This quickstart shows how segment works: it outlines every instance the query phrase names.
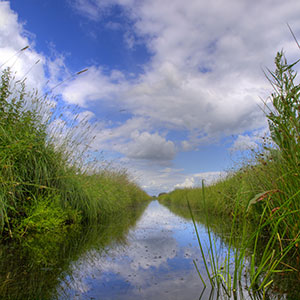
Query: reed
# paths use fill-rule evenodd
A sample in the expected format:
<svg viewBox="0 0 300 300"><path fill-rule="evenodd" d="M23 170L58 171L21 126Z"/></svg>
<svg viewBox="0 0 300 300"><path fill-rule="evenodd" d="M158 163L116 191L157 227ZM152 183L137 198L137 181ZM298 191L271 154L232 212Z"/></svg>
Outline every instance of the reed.
<svg viewBox="0 0 300 300"><path fill-rule="evenodd" d="M209 281L211 288L225 293L222 299L234 297L234 299L238 299L238 293L243 291L247 285L251 295L255 300L262 292L264 300L267 294L268 289L272 284L274 280L273 275L279 273L284 274L288 272L298 272L298 270L284 262L286 257L294 250L296 244L300 241L299 237L283 246L282 240L278 232L279 225L285 219L281 216L272 221L276 223L263 248L258 247L258 243L265 231L265 228L269 226L270 221L265 221L266 207L261 216L260 222L251 235L247 234L248 230L248 225L245 217L237 222L236 214L235 213L231 225L231 230L227 242L226 252L223 256L218 254L215 237L212 229L211 231L208 219L209 215L205 212L207 232L209 239L208 252L208 256L203 252L204 246L199 235L196 222L193 211L188 201L187 202L190 214L194 227L200 250L202 261L204 263L206 275ZM193 261L198 274L205 288L206 288L206 283L199 269L195 260ZM239 227L240 236L238 248L235 245L235 239L236 227ZM244 279L242 274L247 274L249 279ZM278 252L278 243L281 249ZM202 190L205 190L203 185Z"/></svg>
<svg viewBox="0 0 300 300"><path fill-rule="evenodd" d="M294 267L299 259L299 245L300 185L300 124L299 120L300 96L300 85L295 83L297 73L292 69L299 61L289 64L284 56L283 52L278 52L275 61L275 71L268 71L268 78L275 91L265 103L265 113L269 124L270 138L263 138L260 150L253 153L251 160L247 159L242 167L232 172L225 178L210 186L175 190L158 198L163 203L170 203L188 207L194 224L200 248L202 248L201 241L196 229L197 225L193 216L194 212L200 210L207 218L213 215L227 218L232 224L231 235L228 242L228 254L220 261L216 253L213 237L208 228L211 269L205 269L212 286L223 287L229 297L238 290L238 283L242 280L241 275L244 269L249 275L249 288L253 291L261 291L264 299L277 273L285 274L289 272L299 273L298 267ZM238 227L242 233L242 240L238 248L232 247L234 227ZM252 235L246 238L245 227L248 221L255 225ZM263 239L265 243L263 251L259 251L258 242ZM203 261L208 260L201 251ZM250 248L251 256L246 255Z"/></svg>
<svg viewBox="0 0 300 300"><path fill-rule="evenodd" d="M24 81L18 82L14 80L9 69L2 73L0 85L0 230L5 238L11 238L22 237L31 232L52 230L67 224L86 222L96 222L115 212L135 203L146 200L150 197L130 180L126 172L109 170L92 170L84 161L86 148L82 146L82 136L72 134L77 123L59 130L65 134L60 136L53 127L56 118L62 112L46 106L51 102L47 97L39 96L37 92L30 93L26 91ZM90 126L86 121L83 126ZM56 143L59 136L60 142Z"/></svg>

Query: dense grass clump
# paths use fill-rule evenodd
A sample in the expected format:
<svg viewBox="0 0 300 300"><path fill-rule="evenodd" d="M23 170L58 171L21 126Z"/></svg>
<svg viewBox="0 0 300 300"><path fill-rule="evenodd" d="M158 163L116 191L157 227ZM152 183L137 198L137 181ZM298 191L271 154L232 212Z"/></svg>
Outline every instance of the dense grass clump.
<svg viewBox="0 0 300 300"><path fill-rule="evenodd" d="M235 202L231 200L233 196L236 197L240 193L241 187L244 183L241 180L242 172L239 172L228 175L225 179L221 179L213 185L205 187L205 204L203 200L202 188L198 187L190 188L177 189L167 194L162 195L159 198L163 203L176 204L179 206L188 207L188 202L194 210L198 210L199 212L204 211L204 206L206 211L209 215L216 216L231 216L233 212L235 207ZM246 197L242 198L244 199L240 199L242 206L246 207L247 201Z"/></svg>
<svg viewBox="0 0 300 300"><path fill-rule="evenodd" d="M10 70L5 70L2 75L0 85L0 229L2 236L11 238L23 236L29 232L42 232L55 229L67 224L86 222L96 222L108 215L136 202L147 199L148 195L128 179L127 173L111 171L86 172L80 167L70 162L70 148L67 141L56 145L49 135L49 126L52 120L53 111L48 111L49 116L41 113L46 98L41 97L36 93L28 93L25 89L24 82L16 82L11 76Z"/></svg>

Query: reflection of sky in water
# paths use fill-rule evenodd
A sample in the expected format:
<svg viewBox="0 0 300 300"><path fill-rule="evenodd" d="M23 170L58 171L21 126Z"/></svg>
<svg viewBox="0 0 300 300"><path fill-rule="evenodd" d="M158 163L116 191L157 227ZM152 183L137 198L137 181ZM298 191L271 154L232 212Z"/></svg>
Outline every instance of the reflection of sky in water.
<svg viewBox="0 0 300 300"><path fill-rule="evenodd" d="M73 265L72 279L64 287L67 299L193 299L198 299L202 290L201 282L192 261L201 257L192 222L187 221L175 215L154 200L148 207L134 229L129 232L126 245L121 246L115 245L104 253L94 250L87 253ZM198 226L202 241L208 244L205 227ZM203 269L203 263L198 262L198 267Z"/></svg>

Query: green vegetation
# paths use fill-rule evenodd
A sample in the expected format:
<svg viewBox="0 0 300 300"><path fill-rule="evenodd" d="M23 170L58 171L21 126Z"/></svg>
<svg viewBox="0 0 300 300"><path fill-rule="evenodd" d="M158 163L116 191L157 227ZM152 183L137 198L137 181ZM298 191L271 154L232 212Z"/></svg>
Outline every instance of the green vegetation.
<svg viewBox="0 0 300 300"><path fill-rule="evenodd" d="M31 233L39 233L60 230L68 225L79 224L84 222L95 223L133 204L149 199L148 195L135 184L129 180L125 172L104 170L92 172L88 166L83 164L81 137L69 135L59 136L57 132L49 132L54 123L55 109L47 109L47 97L41 97L36 93L28 93L25 88L24 82L18 82L13 79L10 70L5 70L2 75L0 85L0 229L2 238L20 238Z"/></svg>
<svg viewBox="0 0 300 300"><path fill-rule="evenodd" d="M296 74L293 69L296 63L288 64L282 51L276 55L275 63L276 67L274 72L269 71L269 80L274 89L270 99L270 103L266 103L266 116L268 120L270 132L270 138L264 138L261 146L261 150L254 153L254 158L239 169L213 185L207 187L182 189L160 196L159 200L163 203L180 205L190 208L190 213L194 222L195 230L197 228L194 218L194 212L201 210L206 218L214 215L229 219L232 223L231 236L229 240L229 248L227 256L220 261L216 257L214 240L210 237L210 258L203 257L205 262L208 258L211 263L211 267L206 269L212 286L223 286L228 296L232 293L236 293L244 268L246 268L250 277L249 287L253 290L262 290L265 298L267 289L275 285L276 274L284 274L291 270L296 278L298 273L299 250L298 245L299 241L300 189L300 84L295 84ZM237 227L242 234L242 238L239 249L232 248L234 233ZM255 225L252 235L247 237L243 232L249 221ZM264 245L263 250L258 250L258 244L263 241ZM197 234L200 248L202 247L200 238ZM233 261L234 268L230 267ZM247 254L249 248L251 255Z"/></svg>

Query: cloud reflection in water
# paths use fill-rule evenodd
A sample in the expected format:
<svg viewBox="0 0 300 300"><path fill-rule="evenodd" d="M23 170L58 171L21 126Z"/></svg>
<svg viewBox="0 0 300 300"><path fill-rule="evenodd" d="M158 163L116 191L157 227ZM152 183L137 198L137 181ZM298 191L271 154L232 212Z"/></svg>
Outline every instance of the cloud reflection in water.
<svg viewBox="0 0 300 300"><path fill-rule="evenodd" d="M202 290L202 286L193 264L193 259L200 258L200 254L196 240L193 225L182 218L175 215L155 200L148 207L134 229L129 232L126 245L115 244L104 253L93 250L88 252L73 265L72 279L64 289L67 294L75 299L181 299L198 299ZM200 233L204 233L206 229L199 227Z"/></svg>

